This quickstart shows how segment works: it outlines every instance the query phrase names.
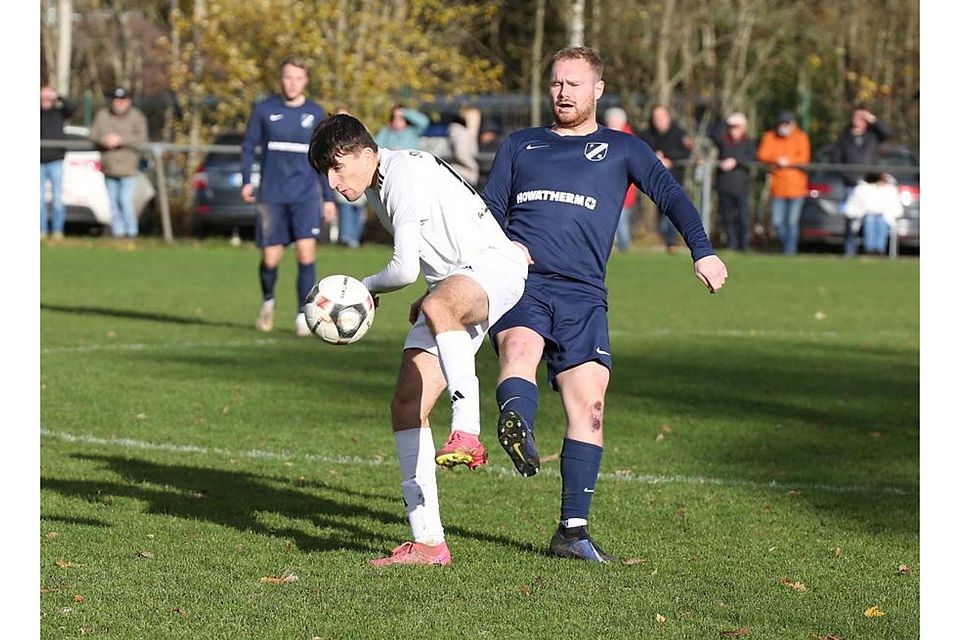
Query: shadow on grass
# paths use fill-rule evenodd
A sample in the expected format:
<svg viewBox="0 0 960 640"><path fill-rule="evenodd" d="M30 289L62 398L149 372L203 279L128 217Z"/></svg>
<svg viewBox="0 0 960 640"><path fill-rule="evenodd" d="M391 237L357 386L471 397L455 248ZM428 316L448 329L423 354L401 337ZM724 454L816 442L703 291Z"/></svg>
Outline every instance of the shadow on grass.
<svg viewBox="0 0 960 640"><path fill-rule="evenodd" d="M59 305L42 303L39 308L43 311L66 313L73 315L95 315L116 318L151 321L184 325L199 325L217 327L244 327L248 325L238 323L206 320L201 318L180 316L170 314L98 307Z"/></svg>
<svg viewBox="0 0 960 640"><path fill-rule="evenodd" d="M919 532L919 379L918 354L908 346L903 349L783 340L764 346L743 338L680 345L665 344L639 358L635 351L617 360L607 406L628 402L641 402L687 426L667 437L696 440L679 448L694 466L722 478L788 486L792 483L824 487L800 498L813 509L851 520L869 531ZM608 439L617 439L631 424L611 424ZM657 434L658 424L646 424L647 433Z"/></svg>
<svg viewBox="0 0 960 640"><path fill-rule="evenodd" d="M73 454L75 458L102 465L123 478L117 481L69 480L41 477L41 489L93 502L113 497L136 499L147 503L145 513L192 520L201 520L243 531L290 539L304 552L319 552L345 549L378 555L390 544L381 525L407 527L399 487L396 496L354 491L345 487L312 480L303 485L284 478L258 475L242 471L230 471L182 465L166 465L142 459L108 456ZM455 526L447 526L447 531L458 536L511 547L525 552L534 551L532 546L503 536L486 534ZM340 495L365 500L392 501L397 507L392 511L385 511L340 500ZM325 531L320 535L307 532L308 526L299 527L267 524L271 519L270 513L283 520L298 520ZM62 518L89 525L108 526L105 522ZM43 520L53 520L58 516L43 516Z"/></svg>

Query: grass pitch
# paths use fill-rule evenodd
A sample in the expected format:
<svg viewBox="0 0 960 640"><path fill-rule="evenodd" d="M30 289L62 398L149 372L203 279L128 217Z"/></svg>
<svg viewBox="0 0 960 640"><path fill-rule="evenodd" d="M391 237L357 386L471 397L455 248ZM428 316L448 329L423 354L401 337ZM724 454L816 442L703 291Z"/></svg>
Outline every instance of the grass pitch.
<svg viewBox="0 0 960 640"><path fill-rule="evenodd" d="M720 295L708 295L694 278L688 257L653 254L614 255L609 265L610 321L615 365L606 408L606 447L590 524L597 541L621 561L608 567L549 558L543 552L558 518L562 411L557 395L542 386L537 431L544 471L532 479L519 478L494 439L496 361L486 346L477 360L490 465L474 472L438 470L442 513L454 561L453 567L373 569L366 563L408 537L389 422L389 405L410 303L422 286L383 296L372 331L357 345L335 347L293 335L295 265L289 253L280 270L277 329L267 336L252 328L259 303L256 249L216 243L170 247L146 242L133 251L97 240L41 249L41 360L40 627L43 638L645 638L914 638L919 636L919 266L916 260L845 260L832 256L724 255L732 276ZM353 251L322 247L317 273L371 274L390 258L385 246ZM444 440L449 410L442 401L434 413L434 439Z"/></svg>

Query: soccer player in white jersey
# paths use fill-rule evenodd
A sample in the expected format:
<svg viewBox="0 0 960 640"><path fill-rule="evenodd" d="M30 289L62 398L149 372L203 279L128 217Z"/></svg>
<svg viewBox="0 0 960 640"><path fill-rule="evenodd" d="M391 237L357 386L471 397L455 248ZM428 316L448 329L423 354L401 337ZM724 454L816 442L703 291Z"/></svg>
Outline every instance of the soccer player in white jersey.
<svg viewBox="0 0 960 640"><path fill-rule="evenodd" d="M390 556L371 561L376 567L397 564L449 564L451 560L440 518L435 464L449 467L463 463L472 469L486 461L486 451L477 438L480 431L479 393L474 358L488 328L520 299L527 273L527 255L508 239L475 190L443 161L424 151L380 149L362 123L345 113L323 120L314 131L308 155L311 164L346 200L355 201L365 193L385 228L394 236L394 256L383 270L362 280L373 295L399 289L417 281L422 270L428 291L411 306L410 319L412 326L406 338L400 370L390 410L402 477L401 487L414 539L395 548ZM451 432L446 445L436 452L428 415L446 387L452 404Z"/></svg>

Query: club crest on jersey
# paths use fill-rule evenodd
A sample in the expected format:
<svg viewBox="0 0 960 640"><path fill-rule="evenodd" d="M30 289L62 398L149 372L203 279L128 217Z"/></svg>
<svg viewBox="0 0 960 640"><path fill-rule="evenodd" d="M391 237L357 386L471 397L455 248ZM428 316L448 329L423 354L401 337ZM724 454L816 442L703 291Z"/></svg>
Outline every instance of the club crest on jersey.
<svg viewBox="0 0 960 640"><path fill-rule="evenodd" d="M609 147L609 143L603 142L593 142L585 144L584 155L588 160L596 162L603 160L606 156Z"/></svg>
<svg viewBox="0 0 960 640"><path fill-rule="evenodd" d="M302 128L309 128L313 125L315 118L313 114L308 113L306 114L302 114L300 120Z"/></svg>

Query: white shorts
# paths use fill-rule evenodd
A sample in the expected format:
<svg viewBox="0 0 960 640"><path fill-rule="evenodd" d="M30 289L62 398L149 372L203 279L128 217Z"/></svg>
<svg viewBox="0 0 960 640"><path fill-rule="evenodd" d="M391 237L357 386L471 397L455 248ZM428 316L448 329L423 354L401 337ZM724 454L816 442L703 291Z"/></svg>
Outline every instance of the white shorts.
<svg viewBox="0 0 960 640"><path fill-rule="evenodd" d="M447 276L460 275L469 277L477 282L487 294L488 306L488 317L485 322L467 327L467 331L471 338L475 354L479 350L487 330L519 301L522 295L527 274L526 255L518 248L511 245L510 250L488 249L477 256L468 263L454 270ZM408 333L403 349L418 348L437 355L437 348L435 338L426 322L422 311Z"/></svg>

